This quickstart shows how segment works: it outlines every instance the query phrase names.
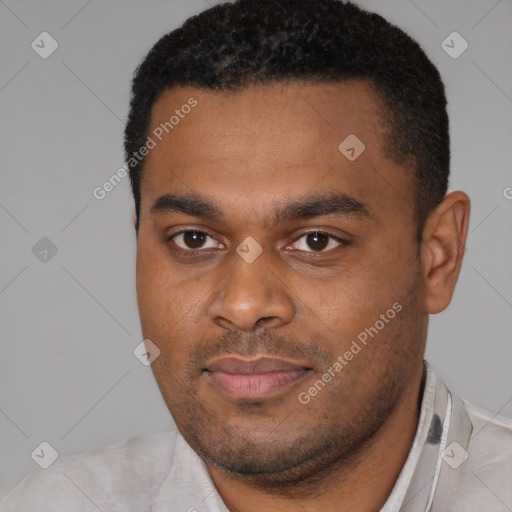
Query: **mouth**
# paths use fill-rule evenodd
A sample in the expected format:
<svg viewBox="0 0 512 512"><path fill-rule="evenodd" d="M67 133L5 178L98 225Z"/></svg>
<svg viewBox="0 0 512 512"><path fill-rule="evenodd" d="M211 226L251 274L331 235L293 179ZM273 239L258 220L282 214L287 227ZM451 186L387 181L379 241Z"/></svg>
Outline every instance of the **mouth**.
<svg viewBox="0 0 512 512"><path fill-rule="evenodd" d="M270 357L264 357L260 356L254 359L246 359L232 356L217 359L209 363L203 371L204 375L215 388L231 398L238 400L250 400L254 401L268 398L286 390L301 380L311 371L309 367L281 359Z"/></svg>

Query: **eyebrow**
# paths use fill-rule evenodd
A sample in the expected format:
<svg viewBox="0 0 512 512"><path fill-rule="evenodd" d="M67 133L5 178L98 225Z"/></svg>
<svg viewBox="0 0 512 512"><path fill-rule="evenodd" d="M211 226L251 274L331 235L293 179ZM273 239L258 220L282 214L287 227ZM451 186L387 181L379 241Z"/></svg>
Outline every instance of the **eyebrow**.
<svg viewBox="0 0 512 512"><path fill-rule="evenodd" d="M288 221L304 219L330 215L336 215L344 217L371 218L375 217L373 210L367 205L352 197L340 192L326 195L317 195L307 196L299 200L290 202L281 207L276 208L271 215L271 226ZM164 194L155 200L150 210L151 215L155 215L175 212L219 222L223 222L226 216L214 203L203 197L192 194Z"/></svg>

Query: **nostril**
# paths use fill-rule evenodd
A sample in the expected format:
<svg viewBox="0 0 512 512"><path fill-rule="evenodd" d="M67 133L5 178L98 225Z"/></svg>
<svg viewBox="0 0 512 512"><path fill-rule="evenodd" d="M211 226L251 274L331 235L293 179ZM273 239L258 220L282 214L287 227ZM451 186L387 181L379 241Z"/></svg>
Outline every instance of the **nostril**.
<svg viewBox="0 0 512 512"><path fill-rule="evenodd" d="M255 325L258 327L262 324L266 324L272 322L273 320L274 322L277 317L273 316L269 316L267 317L263 317L258 320Z"/></svg>

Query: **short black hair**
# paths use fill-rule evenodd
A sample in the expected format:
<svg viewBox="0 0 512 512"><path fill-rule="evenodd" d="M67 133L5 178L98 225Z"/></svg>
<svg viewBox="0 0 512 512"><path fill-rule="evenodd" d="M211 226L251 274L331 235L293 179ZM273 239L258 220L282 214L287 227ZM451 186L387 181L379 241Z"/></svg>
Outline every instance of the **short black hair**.
<svg viewBox="0 0 512 512"><path fill-rule="evenodd" d="M144 145L147 139L152 108L161 93L175 86L190 86L215 90L234 90L254 85L295 80L316 83L337 82L353 79L365 80L372 85L385 106L384 120L389 129L385 135L387 156L399 164L412 166L414 174L417 239L419 243L427 216L444 198L448 184L450 157L449 127L444 86L439 73L416 41L379 15L365 11L352 3L338 0L238 0L232 3L222 3L190 18L179 28L161 37L138 67L133 78L130 110L125 131L125 154L127 160ZM138 231L140 212L140 185L144 161L131 159L130 177L135 203Z"/></svg>

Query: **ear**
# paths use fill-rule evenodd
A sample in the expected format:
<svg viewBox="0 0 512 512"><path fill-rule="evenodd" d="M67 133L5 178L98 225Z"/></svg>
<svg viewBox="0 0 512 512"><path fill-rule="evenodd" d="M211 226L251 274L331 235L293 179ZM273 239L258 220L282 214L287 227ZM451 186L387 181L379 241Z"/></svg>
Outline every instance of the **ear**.
<svg viewBox="0 0 512 512"><path fill-rule="evenodd" d="M468 230L470 211L470 199L464 192L456 191L447 195L429 217L426 223L422 238L421 257L426 288L426 308L429 314L433 314L443 311L451 301L462 263Z"/></svg>
<svg viewBox="0 0 512 512"><path fill-rule="evenodd" d="M132 221L135 229L137 222L137 216L135 208L134 209L132 213Z"/></svg>

